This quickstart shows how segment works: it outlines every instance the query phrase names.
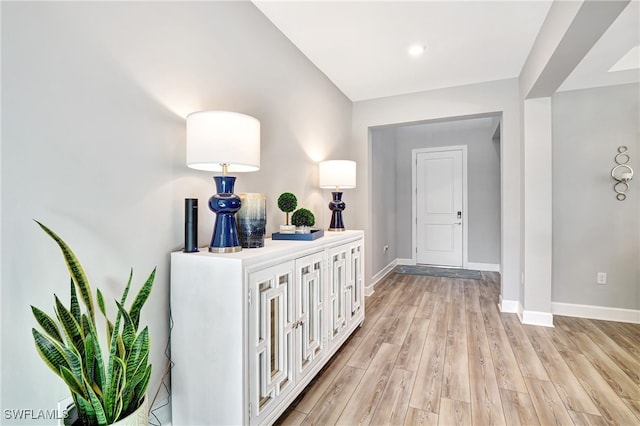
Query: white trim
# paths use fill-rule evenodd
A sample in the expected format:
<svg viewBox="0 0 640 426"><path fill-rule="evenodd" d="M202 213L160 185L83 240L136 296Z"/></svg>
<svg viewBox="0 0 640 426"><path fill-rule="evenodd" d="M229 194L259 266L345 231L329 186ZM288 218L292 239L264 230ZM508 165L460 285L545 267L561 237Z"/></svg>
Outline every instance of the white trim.
<svg viewBox="0 0 640 426"><path fill-rule="evenodd" d="M468 262L466 267L465 269L475 270L486 271L496 272L500 272L500 264L478 263L472 262Z"/></svg>
<svg viewBox="0 0 640 426"><path fill-rule="evenodd" d="M372 281L369 285L365 287L365 296L371 296L374 292L374 288L377 283L383 279L386 275L390 273L397 264L397 259L395 259L386 266L372 277Z"/></svg>
<svg viewBox="0 0 640 426"><path fill-rule="evenodd" d="M462 268L468 269L468 189L467 174L468 176L467 145L456 145L454 146L447 146L427 148L420 148L412 150L411 170L412 174L412 237L412 264L416 264L416 255L417 245L416 236L417 230L416 226L417 218L417 203L416 199L417 189L417 155L422 153L433 152L462 151L462 172L463 198L462 203L463 219L463 251Z"/></svg>
<svg viewBox="0 0 640 426"><path fill-rule="evenodd" d="M415 258L398 258L395 260L397 265L416 265Z"/></svg>
<svg viewBox="0 0 640 426"><path fill-rule="evenodd" d="M552 313L559 315L584 318L640 324L640 310L627 309L590 305L573 304L557 302L551 302Z"/></svg>
<svg viewBox="0 0 640 426"><path fill-rule="evenodd" d="M521 323L533 325L550 327L554 327L553 322L553 314L546 312L533 311L523 310L521 316Z"/></svg>
<svg viewBox="0 0 640 426"><path fill-rule="evenodd" d="M506 300L502 299L502 295L500 295L499 298L499 304L498 306L501 312L506 313L519 313L519 302L516 300Z"/></svg>

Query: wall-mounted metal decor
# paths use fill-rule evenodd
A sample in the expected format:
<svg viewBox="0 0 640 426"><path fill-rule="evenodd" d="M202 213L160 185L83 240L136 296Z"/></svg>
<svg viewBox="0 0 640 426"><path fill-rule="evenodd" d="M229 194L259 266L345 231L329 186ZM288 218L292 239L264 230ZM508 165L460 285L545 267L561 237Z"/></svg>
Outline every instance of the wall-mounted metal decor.
<svg viewBox="0 0 640 426"><path fill-rule="evenodd" d="M612 169L611 174L612 178L617 182L614 185L614 190L616 193L617 200L622 201L626 199L626 193L629 188L629 182L633 176L633 169L627 164L630 160L630 156L627 152L627 146L619 146L617 155L615 157L616 166Z"/></svg>

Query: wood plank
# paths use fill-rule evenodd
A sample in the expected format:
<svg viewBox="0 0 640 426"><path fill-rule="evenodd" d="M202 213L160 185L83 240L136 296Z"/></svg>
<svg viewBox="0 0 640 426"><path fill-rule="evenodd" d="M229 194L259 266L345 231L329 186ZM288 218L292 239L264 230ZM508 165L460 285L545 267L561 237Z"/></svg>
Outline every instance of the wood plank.
<svg viewBox="0 0 640 426"><path fill-rule="evenodd" d="M616 394L583 354L571 353L563 353L565 359L582 385L598 408L600 413L607 423L619 425L633 425L638 419L629 408Z"/></svg>
<svg viewBox="0 0 640 426"><path fill-rule="evenodd" d="M354 391L364 375L365 370L348 366L345 366L338 374L332 384L319 399L313 410L307 416L302 424L323 425L331 425L335 423L347 404Z"/></svg>
<svg viewBox="0 0 640 426"><path fill-rule="evenodd" d="M627 406L636 416L638 420L640 424L640 401L624 399L624 397L622 400Z"/></svg>
<svg viewBox="0 0 640 426"><path fill-rule="evenodd" d="M582 352L587 359L606 381L609 385L616 393L619 397L640 401L640 387L623 371L619 368L617 364L584 333L569 333L571 339Z"/></svg>
<svg viewBox="0 0 640 426"><path fill-rule="evenodd" d="M396 368L394 368L385 389L378 406L371 421L372 425L403 425L409 404L411 392L415 379L415 372Z"/></svg>
<svg viewBox="0 0 640 426"><path fill-rule="evenodd" d="M392 371L400 346L383 343L358 385L351 396L348 403L336 423L340 425L369 424L379 403Z"/></svg>
<svg viewBox="0 0 640 426"><path fill-rule="evenodd" d="M404 425L409 426L434 426L438 425L438 414L433 413L428 411L420 410L409 406L405 420Z"/></svg>
<svg viewBox="0 0 640 426"><path fill-rule="evenodd" d="M552 382L530 378L525 378L528 390L539 421L541 425L572 425L573 423L570 416L565 407L562 400Z"/></svg>
<svg viewBox="0 0 640 426"><path fill-rule="evenodd" d="M590 339L617 365L622 369L625 373L636 385L640 385L640 357L635 356L623 349L613 340L598 327L587 321L579 321L579 319L565 319L565 322L571 324L578 323L580 327L569 331L581 331L589 336ZM638 340L635 345L640 349L640 340Z"/></svg>
<svg viewBox="0 0 640 426"><path fill-rule="evenodd" d="M548 381L549 377L541 361L538 357L522 327L519 320L515 314L504 314L502 319L505 329L505 333L509 341L517 361L520 370L523 376Z"/></svg>
<svg viewBox="0 0 640 426"><path fill-rule="evenodd" d="M419 305L416 312L415 317L428 319L432 318L436 300L436 296L433 293L425 291L421 296Z"/></svg>
<svg viewBox="0 0 640 426"><path fill-rule="evenodd" d="M516 392L504 389L500 389L500 394L506 422L509 426L520 425L538 425L540 424L533 404L528 393Z"/></svg>
<svg viewBox="0 0 640 426"><path fill-rule="evenodd" d="M367 369L380 348L386 340L389 331L394 325L394 321L388 317L380 317L376 323L375 327L368 334L364 336L362 342L359 347L350 358L347 362L347 365L358 368Z"/></svg>
<svg viewBox="0 0 640 426"><path fill-rule="evenodd" d="M296 410L292 410L285 413L282 417L278 423L281 426L297 426L302 425L305 418L306 418L307 414Z"/></svg>
<svg viewBox="0 0 640 426"><path fill-rule="evenodd" d="M497 381L488 343L484 330L482 317L479 313L469 312L467 318L467 328L469 351L469 363L472 422L479 425L506 425L502 408Z"/></svg>
<svg viewBox="0 0 640 426"><path fill-rule="evenodd" d="M430 321L429 319L421 318L414 318L406 335L394 367L412 371L417 371L420 361L425 341L427 337L427 333Z"/></svg>
<svg viewBox="0 0 640 426"><path fill-rule="evenodd" d="M410 327L417 309L417 306L398 306L397 311L398 315L391 319L390 318L391 324L387 331L383 342L393 344L400 346L404 345L403 344L407 333ZM383 317L383 319L387 317Z"/></svg>
<svg viewBox="0 0 640 426"><path fill-rule="evenodd" d="M434 413L439 413L439 404L440 400L445 352L446 338L435 334L428 334L424 346L422 353L422 357L419 365L409 405L414 408Z"/></svg>
<svg viewBox="0 0 640 426"><path fill-rule="evenodd" d="M434 334L443 337L445 337L447 333L448 323L448 313L450 306L450 302L445 302L438 299L435 303L434 307L433 316L431 317L430 326L428 330L428 334Z"/></svg>
<svg viewBox="0 0 640 426"><path fill-rule="evenodd" d="M442 390L441 397L461 401L470 402L469 365L466 328L466 320L464 304L458 302L454 299L450 306L450 312L447 330L445 356L443 368ZM463 297L460 293L459 297Z"/></svg>
<svg viewBox="0 0 640 426"><path fill-rule="evenodd" d="M569 367L555 347L548 338L544 337L530 336L530 340L539 357L544 365L562 400L568 409L594 414L600 414L593 402Z"/></svg>
<svg viewBox="0 0 640 426"><path fill-rule="evenodd" d="M302 399L295 405L295 410L305 413L309 413L317 403L318 401L332 384L348 360L357 349L362 341L362 337L355 336L350 338L323 370L311 383L304 392Z"/></svg>
<svg viewBox="0 0 640 426"><path fill-rule="evenodd" d="M527 392L526 384L519 368L518 362L511 347L511 345L504 328L495 326L495 318L483 312L484 324L489 346L491 353L499 388L519 392ZM502 323L498 316L498 322Z"/></svg>
<svg viewBox="0 0 640 426"><path fill-rule="evenodd" d="M577 426L607 426L608 424L602 416L585 413L568 410L570 416L573 422Z"/></svg>
<svg viewBox="0 0 640 426"><path fill-rule="evenodd" d="M620 325L622 324L608 321L597 321L595 320L591 322L601 330L621 348L637 359L640 359L640 344L639 346L640 339L634 338L628 334L625 328Z"/></svg>
<svg viewBox="0 0 640 426"><path fill-rule="evenodd" d="M481 312L479 300L479 294L477 280L463 280L464 286L464 294L465 310L472 312Z"/></svg>
<svg viewBox="0 0 640 426"><path fill-rule="evenodd" d="M440 404L440 410L438 423L441 425L454 426L452 425L461 426L471 425L471 407L470 403L446 398L442 398Z"/></svg>

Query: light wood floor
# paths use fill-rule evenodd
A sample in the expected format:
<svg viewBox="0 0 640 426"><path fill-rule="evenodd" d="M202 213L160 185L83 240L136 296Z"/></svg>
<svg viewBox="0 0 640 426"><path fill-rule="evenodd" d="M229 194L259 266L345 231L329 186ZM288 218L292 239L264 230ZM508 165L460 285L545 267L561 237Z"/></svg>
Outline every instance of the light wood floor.
<svg viewBox="0 0 640 426"><path fill-rule="evenodd" d="M484 273L482 281L406 275L391 273L377 285L375 293L366 300L366 318L364 324L279 420L279 424L355 425L360 424L383 425L598 425L603 424L640 425L640 325L635 325L555 316L555 328L522 325L515 314L503 314L498 311L499 277L498 273Z"/></svg>

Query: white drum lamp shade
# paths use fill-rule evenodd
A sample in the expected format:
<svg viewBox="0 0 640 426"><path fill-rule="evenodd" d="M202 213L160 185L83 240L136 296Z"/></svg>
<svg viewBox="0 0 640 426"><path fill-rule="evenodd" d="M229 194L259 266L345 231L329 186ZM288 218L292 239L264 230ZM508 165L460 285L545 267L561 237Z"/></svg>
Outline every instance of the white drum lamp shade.
<svg viewBox="0 0 640 426"><path fill-rule="evenodd" d="M325 189L332 189L332 200L329 204L329 208L332 212L332 217L328 231L344 231L345 227L343 222L342 213L345 209L346 205L342 199L342 189L350 189L356 187L356 165L355 161L345 160L329 160L319 163L319 187Z"/></svg>
<svg viewBox="0 0 640 426"><path fill-rule="evenodd" d="M255 118L241 113L222 111L200 111L189 114L186 121L187 134L186 139L186 160L187 166L194 169L218 172L223 171L223 165L227 165L227 172L248 172L260 170L260 122Z"/></svg>
<svg viewBox="0 0 640 426"><path fill-rule="evenodd" d="M325 189L350 189L356 187L356 162L348 160L329 160L319 163L319 187Z"/></svg>

